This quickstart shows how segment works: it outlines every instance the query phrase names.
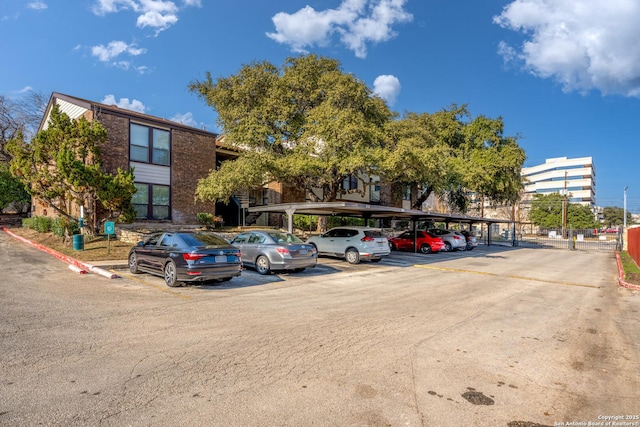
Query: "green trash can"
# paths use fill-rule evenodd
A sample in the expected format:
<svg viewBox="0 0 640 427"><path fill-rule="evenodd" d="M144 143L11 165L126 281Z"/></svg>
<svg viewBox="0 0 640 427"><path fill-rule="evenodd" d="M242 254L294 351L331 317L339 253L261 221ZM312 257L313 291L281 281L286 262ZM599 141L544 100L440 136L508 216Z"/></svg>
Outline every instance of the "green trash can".
<svg viewBox="0 0 640 427"><path fill-rule="evenodd" d="M84 241L83 237L85 237L81 234L77 234L73 235L73 249L76 250L83 250L84 248Z"/></svg>

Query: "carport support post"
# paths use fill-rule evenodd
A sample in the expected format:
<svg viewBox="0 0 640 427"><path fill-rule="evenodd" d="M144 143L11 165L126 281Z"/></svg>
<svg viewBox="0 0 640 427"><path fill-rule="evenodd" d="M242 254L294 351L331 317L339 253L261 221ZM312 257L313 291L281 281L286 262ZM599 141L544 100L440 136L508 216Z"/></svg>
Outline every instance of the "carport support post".
<svg viewBox="0 0 640 427"><path fill-rule="evenodd" d="M293 216L295 212L295 209L291 208L288 208L284 210L287 215L288 223L287 227L287 231L290 233L293 233Z"/></svg>

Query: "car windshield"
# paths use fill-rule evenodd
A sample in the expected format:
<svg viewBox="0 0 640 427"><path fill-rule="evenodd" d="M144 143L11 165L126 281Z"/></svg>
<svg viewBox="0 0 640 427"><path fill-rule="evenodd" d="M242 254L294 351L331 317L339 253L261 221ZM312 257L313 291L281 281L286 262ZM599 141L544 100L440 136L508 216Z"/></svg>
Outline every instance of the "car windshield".
<svg viewBox="0 0 640 427"><path fill-rule="evenodd" d="M211 233L201 232L203 233L184 234L180 234L180 236L185 243L189 246L194 247L207 247L225 245L229 244L223 239L215 234Z"/></svg>

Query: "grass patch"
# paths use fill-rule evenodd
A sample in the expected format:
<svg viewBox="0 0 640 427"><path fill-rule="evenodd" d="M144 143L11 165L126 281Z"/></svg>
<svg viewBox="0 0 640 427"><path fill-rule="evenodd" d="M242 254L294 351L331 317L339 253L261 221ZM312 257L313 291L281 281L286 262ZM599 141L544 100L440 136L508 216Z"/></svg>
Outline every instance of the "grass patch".
<svg viewBox="0 0 640 427"><path fill-rule="evenodd" d="M119 260L127 260L129 251L133 244L113 239L109 242L106 237L95 236L85 239L84 244L84 250L74 250L72 240L65 242L63 237L60 237L51 232L42 232L22 227L24 228L12 228L10 231L31 241L42 245L61 253L82 261Z"/></svg>
<svg viewBox="0 0 640 427"><path fill-rule="evenodd" d="M625 251L620 251L620 258L622 265L624 273L624 280L628 283L638 285L640 285L640 269L632 257Z"/></svg>

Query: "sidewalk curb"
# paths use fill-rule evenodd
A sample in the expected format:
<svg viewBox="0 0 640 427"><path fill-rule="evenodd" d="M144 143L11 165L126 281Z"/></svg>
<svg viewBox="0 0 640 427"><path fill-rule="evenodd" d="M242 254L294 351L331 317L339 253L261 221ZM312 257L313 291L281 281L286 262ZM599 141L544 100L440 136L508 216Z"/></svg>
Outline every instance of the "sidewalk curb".
<svg viewBox="0 0 640 427"><path fill-rule="evenodd" d="M636 290L640 291L640 285L638 285L630 284L624 281L624 272L619 254L616 250L615 255L618 268L618 281L619 285L632 290Z"/></svg>
<svg viewBox="0 0 640 427"><path fill-rule="evenodd" d="M95 273L110 279L121 278L116 274L112 273L91 264L80 261L74 258L37 243L31 241L10 231L10 230L5 227L1 227L2 231L15 238L55 257L71 265L70 268L80 274L91 272ZM76 268L71 268L72 265Z"/></svg>

